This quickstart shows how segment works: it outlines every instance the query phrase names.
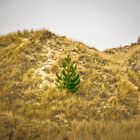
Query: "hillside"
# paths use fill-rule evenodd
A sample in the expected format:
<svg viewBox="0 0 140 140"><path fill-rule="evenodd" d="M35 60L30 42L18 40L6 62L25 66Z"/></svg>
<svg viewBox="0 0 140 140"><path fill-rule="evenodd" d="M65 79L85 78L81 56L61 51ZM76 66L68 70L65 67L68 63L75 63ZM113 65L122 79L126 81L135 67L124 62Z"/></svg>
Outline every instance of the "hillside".
<svg viewBox="0 0 140 140"><path fill-rule="evenodd" d="M139 116L140 108L139 104L140 100L140 43L138 42L124 47L111 49L101 52L82 43L74 41L63 36L59 36L47 30L31 31L24 30L26 31L20 31L6 35L0 36L0 139L5 140L26 140L35 139L39 140L60 139L66 140L70 139L79 140L91 139L104 140L114 139L129 140L133 139L138 140L140 137L140 118ZM77 64L77 71L80 75L81 81L80 88L76 93L72 94L67 93L67 91L60 91L55 87L56 72L58 72L61 66L62 61L66 55L70 55L74 63Z"/></svg>

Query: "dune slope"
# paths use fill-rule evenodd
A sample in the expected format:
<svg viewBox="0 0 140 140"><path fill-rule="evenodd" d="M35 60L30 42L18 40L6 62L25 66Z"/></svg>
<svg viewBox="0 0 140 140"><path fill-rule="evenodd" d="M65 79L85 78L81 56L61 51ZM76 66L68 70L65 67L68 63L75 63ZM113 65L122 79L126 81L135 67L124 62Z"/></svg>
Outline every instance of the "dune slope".
<svg viewBox="0 0 140 140"><path fill-rule="evenodd" d="M63 36L59 36L47 30L31 31L24 30L26 31L11 33L0 37L0 138L7 140L8 139L27 139L25 140L36 139L42 140L51 139L76 139L74 140L81 139L102 139L106 140L114 138L119 139L139 139L140 129L139 109L140 93L140 46L139 42L124 47L111 49L101 52L82 43L74 41ZM74 63L77 64L77 71L80 75L81 82L79 90L75 93L71 94L66 91L60 91L55 87L56 72L58 72L61 67L61 62L67 55L70 55ZM131 129L133 129L133 133L129 133Z"/></svg>

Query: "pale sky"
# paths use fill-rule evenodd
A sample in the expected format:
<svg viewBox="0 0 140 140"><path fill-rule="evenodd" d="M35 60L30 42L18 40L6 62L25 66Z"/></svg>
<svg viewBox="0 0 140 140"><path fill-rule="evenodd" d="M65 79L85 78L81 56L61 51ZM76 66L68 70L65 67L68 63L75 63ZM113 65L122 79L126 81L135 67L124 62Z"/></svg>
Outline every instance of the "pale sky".
<svg viewBox="0 0 140 140"><path fill-rule="evenodd" d="M28 29L37 29L44 28L48 29L53 32L60 35L64 35L75 40L83 42L92 47L94 47L99 50L103 50L107 48L115 47L119 47L121 45L129 44L133 42L137 41L138 36L140 36L140 0L0 0L0 34L4 34L15 31L19 30Z"/></svg>

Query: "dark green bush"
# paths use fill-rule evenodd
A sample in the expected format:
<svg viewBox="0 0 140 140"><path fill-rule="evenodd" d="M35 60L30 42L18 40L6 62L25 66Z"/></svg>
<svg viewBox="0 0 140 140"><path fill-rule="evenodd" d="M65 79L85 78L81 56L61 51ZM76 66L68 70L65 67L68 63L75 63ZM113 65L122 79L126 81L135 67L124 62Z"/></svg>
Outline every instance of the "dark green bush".
<svg viewBox="0 0 140 140"><path fill-rule="evenodd" d="M62 68L59 74L57 72L56 75L57 77L56 82L56 86L61 89L61 90L66 89L71 92L73 93L77 91L79 87L80 81L79 73L78 75L76 72L76 70L77 66L72 63L71 60L70 56L68 56L63 60L62 67Z"/></svg>

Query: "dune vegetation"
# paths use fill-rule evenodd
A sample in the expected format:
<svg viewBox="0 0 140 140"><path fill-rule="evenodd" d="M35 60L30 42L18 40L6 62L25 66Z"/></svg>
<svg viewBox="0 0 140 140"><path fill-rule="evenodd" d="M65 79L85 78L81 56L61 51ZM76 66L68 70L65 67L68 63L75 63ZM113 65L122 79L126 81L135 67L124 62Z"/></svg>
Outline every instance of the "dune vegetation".
<svg viewBox="0 0 140 140"><path fill-rule="evenodd" d="M47 30L43 29L42 30L32 31L25 30L0 36L0 140L139 140L140 138L140 58L140 38L137 42L127 46L109 49L102 52L88 46L81 42L79 42L69 39L64 36L59 36ZM79 89L75 93L71 93L66 90L61 90L56 87L55 83L56 79L56 75L60 70L62 66L62 62L68 54L71 58L72 62L77 65L77 73L79 73L80 81Z"/></svg>

